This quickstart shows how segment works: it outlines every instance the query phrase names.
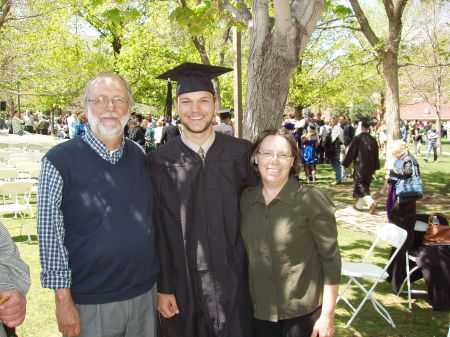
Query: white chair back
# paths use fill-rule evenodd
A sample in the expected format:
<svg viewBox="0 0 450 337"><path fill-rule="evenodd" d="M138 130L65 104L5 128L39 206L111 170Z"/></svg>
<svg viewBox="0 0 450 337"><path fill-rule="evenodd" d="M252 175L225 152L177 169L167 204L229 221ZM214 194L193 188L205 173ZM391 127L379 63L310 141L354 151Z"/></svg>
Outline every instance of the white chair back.
<svg viewBox="0 0 450 337"><path fill-rule="evenodd" d="M428 223L422 222L424 221L416 220L414 228L414 231L426 232L428 228Z"/></svg>
<svg viewBox="0 0 450 337"><path fill-rule="evenodd" d="M1 184L0 185L0 194L6 195L10 195L15 198L16 198L17 201L17 197L22 196L28 197L31 192L32 184L31 182L23 182L18 181L14 182L8 182Z"/></svg>
<svg viewBox="0 0 450 337"><path fill-rule="evenodd" d="M1 170L0 168L0 180L4 180L8 181L12 179L17 179L18 177L18 173L17 169L13 168L5 168L7 169L2 168Z"/></svg>
<svg viewBox="0 0 450 337"><path fill-rule="evenodd" d="M381 227L377 228L377 236L382 240L388 243L392 246L396 248L400 248L404 243L407 237L407 232L403 229L402 228L390 223L387 223Z"/></svg>

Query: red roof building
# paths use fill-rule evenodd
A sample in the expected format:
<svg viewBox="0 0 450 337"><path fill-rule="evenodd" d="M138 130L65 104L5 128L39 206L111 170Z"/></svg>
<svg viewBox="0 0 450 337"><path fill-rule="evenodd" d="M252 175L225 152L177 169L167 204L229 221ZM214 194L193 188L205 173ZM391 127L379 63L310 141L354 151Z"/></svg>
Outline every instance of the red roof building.
<svg viewBox="0 0 450 337"><path fill-rule="evenodd" d="M426 102L417 102L419 103L405 104L400 104L400 118L403 120L411 120L434 121L437 119L437 115L433 106ZM450 121L450 103L447 102L441 106L441 121Z"/></svg>

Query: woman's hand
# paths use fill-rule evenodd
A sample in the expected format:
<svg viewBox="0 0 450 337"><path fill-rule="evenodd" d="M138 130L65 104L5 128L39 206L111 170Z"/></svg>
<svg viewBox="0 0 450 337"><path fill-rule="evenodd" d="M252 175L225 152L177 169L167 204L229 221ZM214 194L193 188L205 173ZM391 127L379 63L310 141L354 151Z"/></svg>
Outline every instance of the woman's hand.
<svg viewBox="0 0 450 337"><path fill-rule="evenodd" d="M335 317L330 317L326 315L321 315L314 325L313 330L311 337L332 337L334 334L335 330L333 321Z"/></svg>

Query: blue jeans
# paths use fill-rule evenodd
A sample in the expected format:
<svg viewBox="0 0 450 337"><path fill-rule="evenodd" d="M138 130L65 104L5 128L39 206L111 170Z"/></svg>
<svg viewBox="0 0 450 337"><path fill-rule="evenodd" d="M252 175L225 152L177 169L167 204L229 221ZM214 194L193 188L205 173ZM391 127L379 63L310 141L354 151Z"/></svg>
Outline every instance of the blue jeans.
<svg viewBox="0 0 450 337"><path fill-rule="evenodd" d="M332 167L335 172L335 179L337 182L341 182L341 164L340 160L331 160L331 163Z"/></svg>
<svg viewBox="0 0 450 337"><path fill-rule="evenodd" d="M438 156L437 155L437 149L436 142L428 142L427 146L427 150L426 157L424 158L428 159L430 155L431 149L433 149L434 155L434 161L437 161Z"/></svg>

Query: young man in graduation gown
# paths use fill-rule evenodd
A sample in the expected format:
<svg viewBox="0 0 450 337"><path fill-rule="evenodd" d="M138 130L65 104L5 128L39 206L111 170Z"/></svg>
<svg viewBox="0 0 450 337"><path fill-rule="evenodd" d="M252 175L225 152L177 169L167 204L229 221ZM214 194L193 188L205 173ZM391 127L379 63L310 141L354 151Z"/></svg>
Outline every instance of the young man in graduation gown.
<svg viewBox="0 0 450 337"><path fill-rule="evenodd" d="M377 204L370 195L370 185L376 170L380 169L378 145L376 139L370 135L370 120L364 118L361 122L361 133L353 138L350 144L342 165L344 168L348 168L354 161L354 185L353 198L357 199L356 205L354 205L354 209L355 209L361 212L365 203L369 206L369 213L372 214L375 212Z"/></svg>
<svg viewBox="0 0 450 337"><path fill-rule="evenodd" d="M148 154L148 162L156 188L157 240L161 262L161 271L158 283L158 309L162 316L163 336L192 337L251 337L251 310L247 274L247 258L239 227L240 223L239 198L243 188L256 184L256 178L250 163L251 144L247 141L214 132L212 125L216 103L216 99L211 79L232 69L193 64L184 64L158 77L177 81L176 105L183 127L182 135L173 139L159 149Z"/></svg>

